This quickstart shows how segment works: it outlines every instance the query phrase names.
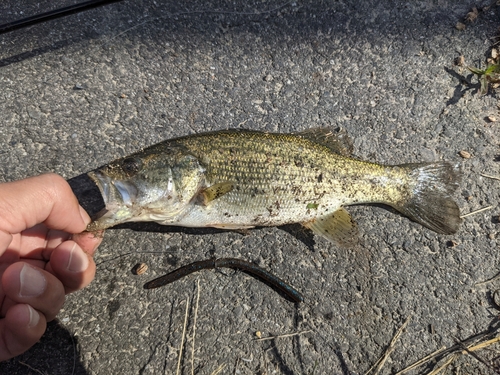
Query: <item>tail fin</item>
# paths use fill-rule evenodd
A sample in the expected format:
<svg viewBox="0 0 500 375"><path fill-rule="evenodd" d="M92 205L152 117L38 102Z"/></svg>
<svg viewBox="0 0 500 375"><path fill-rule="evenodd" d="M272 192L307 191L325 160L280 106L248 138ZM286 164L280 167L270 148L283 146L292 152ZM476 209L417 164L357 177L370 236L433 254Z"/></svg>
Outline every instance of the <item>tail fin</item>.
<svg viewBox="0 0 500 375"><path fill-rule="evenodd" d="M407 198L392 205L399 211L413 220L440 234L452 234L457 231L461 222L459 209L456 203L451 197L453 193L458 187L459 177L457 172L451 164L443 162L430 163L406 164L397 166L407 169L410 177L410 190Z"/></svg>

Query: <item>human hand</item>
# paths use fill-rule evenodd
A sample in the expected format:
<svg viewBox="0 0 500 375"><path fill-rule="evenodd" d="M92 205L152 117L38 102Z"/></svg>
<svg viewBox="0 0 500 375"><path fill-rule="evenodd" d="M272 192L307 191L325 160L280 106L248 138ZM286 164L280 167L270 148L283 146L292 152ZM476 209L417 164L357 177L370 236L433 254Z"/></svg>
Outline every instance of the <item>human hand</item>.
<svg viewBox="0 0 500 375"><path fill-rule="evenodd" d="M91 233L82 233L90 221L88 214L80 207L76 198L66 181L60 175L48 174L8 183L0 184L0 361L14 357L26 351L38 341L45 331L47 321L54 319L64 303L65 294L81 289L90 283L94 276L96 267L92 257L102 238Z"/></svg>

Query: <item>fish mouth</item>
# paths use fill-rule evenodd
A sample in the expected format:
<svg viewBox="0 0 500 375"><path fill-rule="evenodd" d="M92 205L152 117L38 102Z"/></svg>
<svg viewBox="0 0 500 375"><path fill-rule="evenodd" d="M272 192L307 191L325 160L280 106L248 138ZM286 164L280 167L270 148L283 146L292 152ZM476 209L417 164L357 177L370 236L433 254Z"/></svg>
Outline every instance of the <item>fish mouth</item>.
<svg viewBox="0 0 500 375"><path fill-rule="evenodd" d="M106 208L111 205L119 204L132 207L137 198L138 192L137 188L130 182L119 180L112 180L110 177L99 171L94 171L87 174L95 182L99 189L103 198Z"/></svg>
<svg viewBox="0 0 500 375"><path fill-rule="evenodd" d="M88 173L88 175L94 182L100 190L105 206L106 207L95 216L92 220L101 220L108 219L115 220L117 223L125 218L132 210L138 195L138 190L132 183L120 180L114 180L100 171L93 171Z"/></svg>

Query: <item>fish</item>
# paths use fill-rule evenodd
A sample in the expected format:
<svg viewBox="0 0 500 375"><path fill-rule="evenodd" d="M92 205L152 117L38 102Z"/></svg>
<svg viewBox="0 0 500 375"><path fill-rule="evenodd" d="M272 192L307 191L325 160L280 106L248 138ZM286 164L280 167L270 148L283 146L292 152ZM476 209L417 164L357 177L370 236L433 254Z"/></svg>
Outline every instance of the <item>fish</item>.
<svg viewBox="0 0 500 375"><path fill-rule="evenodd" d="M112 162L88 173L101 192L106 208L87 226L87 231L99 231L122 223L150 221L165 225L188 227L209 227L233 230L298 223L330 241L347 247L357 235L357 225L344 207L351 205L376 203L391 206L405 216L439 234L453 234L458 230L461 222L459 208L452 196L460 181L457 168L448 162L410 163L395 165L384 165L358 159L352 155L352 142L345 131L324 127L292 133L275 133L236 129L194 134L164 141Z"/></svg>

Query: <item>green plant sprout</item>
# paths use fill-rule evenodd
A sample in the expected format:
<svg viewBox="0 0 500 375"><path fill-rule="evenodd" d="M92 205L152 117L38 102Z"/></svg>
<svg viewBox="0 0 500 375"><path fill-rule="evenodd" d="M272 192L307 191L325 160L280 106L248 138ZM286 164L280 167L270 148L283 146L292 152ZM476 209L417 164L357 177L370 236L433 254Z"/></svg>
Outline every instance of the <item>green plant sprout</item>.
<svg viewBox="0 0 500 375"><path fill-rule="evenodd" d="M489 87L489 83L500 83L500 62L498 65L497 63L493 64L490 63L484 70L469 66L467 68L474 74L478 76L478 80L480 83L480 95L484 95L487 94Z"/></svg>

